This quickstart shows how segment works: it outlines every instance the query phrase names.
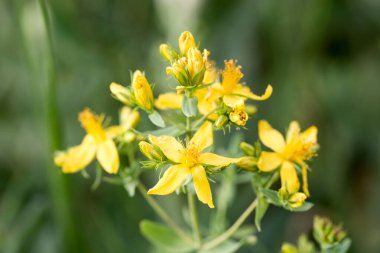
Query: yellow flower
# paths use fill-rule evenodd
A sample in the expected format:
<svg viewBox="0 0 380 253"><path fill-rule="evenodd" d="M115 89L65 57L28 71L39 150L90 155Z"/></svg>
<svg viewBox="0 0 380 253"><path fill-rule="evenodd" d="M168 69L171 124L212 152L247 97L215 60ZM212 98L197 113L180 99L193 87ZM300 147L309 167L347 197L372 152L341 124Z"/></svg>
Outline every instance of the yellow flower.
<svg viewBox="0 0 380 253"><path fill-rule="evenodd" d="M230 60L225 61L225 68L222 73L222 84L218 83L214 85L214 89L219 91L223 97L223 101L228 107L233 107L242 100L250 99L255 100L264 100L268 99L271 95L273 90L271 85L268 85L264 94L260 96L256 95L257 94L252 93L249 87L243 85L239 83L243 75L241 72L241 66L236 66L236 61Z"/></svg>
<svg viewBox="0 0 380 253"><path fill-rule="evenodd" d="M262 171L268 172L273 170L280 166L281 166L280 173L282 188L286 190L289 195L298 192L300 187L300 183L293 163L301 164L302 168L303 191L308 197L309 195L307 179L307 166L305 161L316 155L316 151L318 147L317 140L317 128L314 126L310 127L305 131L301 133L299 124L295 121L291 122L285 139L281 133L271 127L267 121L263 120L259 122L259 136L262 143L269 148L273 150L273 152L269 152L263 151L260 156L258 163L258 168Z"/></svg>
<svg viewBox="0 0 380 253"><path fill-rule="evenodd" d="M190 32L186 31L180 35L178 42L181 54L185 56L190 48L195 48L197 47L193 36Z"/></svg>
<svg viewBox="0 0 380 253"><path fill-rule="evenodd" d="M214 208L211 190L203 164L214 166L228 166L229 164L238 162L240 158L229 158L210 153L202 153L202 151L213 144L213 135L212 124L207 121L198 130L190 141L185 147L173 137L169 136L150 136L151 143L159 148L168 159L175 164L167 169L163 176L155 186L148 191L148 194L165 195L169 194L173 192L182 185L188 176L192 175L195 190L199 200L207 205L211 208Z"/></svg>
<svg viewBox="0 0 380 253"><path fill-rule="evenodd" d="M153 100L154 102L153 93L151 87L148 82L145 76L141 71L138 70L134 72L132 80L132 88L136 102L141 108L149 112L152 111L153 107Z"/></svg>
<svg viewBox="0 0 380 253"><path fill-rule="evenodd" d="M119 168L119 158L116 146L112 139L115 135L115 128L111 127L106 129L102 128L102 119L104 118L95 115L87 108L79 114L79 120L87 133L81 144L70 148L67 151L59 152L55 155L55 162L57 166L61 167L64 173L74 173L83 169L96 157L103 168L107 173L116 174Z"/></svg>
<svg viewBox="0 0 380 253"><path fill-rule="evenodd" d="M231 122L239 126L245 126L246 123L248 119L248 115L245 111L244 102L245 101L241 100L237 103L236 103L229 114L229 118Z"/></svg>
<svg viewBox="0 0 380 253"><path fill-rule="evenodd" d="M170 63L171 63L175 60L178 59L178 55L176 51L173 48L166 44L161 44L160 47L160 53L164 59Z"/></svg>
<svg viewBox="0 0 380 253"><path fill-rule="evenodd" d="M216 69L216 64L214 61L210 61L208 59L205 63L206 70L204 75L203 82L205 84L210 84L215 82L219 77L219 73L217 67Z"/></svg>
<svg viewBox="0 0 380 253"><path fill-rule="evenodd" d="M293 245L289 243L284 243L281 248L281 253L299 253L298 249Z"/></svg>

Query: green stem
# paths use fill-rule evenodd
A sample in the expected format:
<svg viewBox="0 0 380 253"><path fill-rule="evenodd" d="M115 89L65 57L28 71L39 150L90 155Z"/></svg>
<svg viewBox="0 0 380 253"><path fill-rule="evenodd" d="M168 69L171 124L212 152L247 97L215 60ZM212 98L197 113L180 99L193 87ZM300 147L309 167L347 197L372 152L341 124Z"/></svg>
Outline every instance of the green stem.
<svg viewBox="0 0 380 253"><path fill-rule="evenodd" d="M198 219L198 215L194 198L194 194L188 190L187 193L189 210L191 218L192 227L194 239L197 248L198 247L201 245L201 236Z"/></svg>
<svg viewBox="0 0 380 253"><path fill-rule="evenodd" d="M191 245L195 244L194 243L192 239L173 221L170 217L161 207L156 201L156 200L149 195L147 194L147 190L143 184L139 181L137 187L140 192L144 198L156 213L164 222L176 232L176 234Z"/></svg>
<svg viewBox="0 0 380 253"><path fill-rule="evenodd" d="M240 216L233 224L232 226L220 235L214 239L207 243L206 243L202 246L202 250L207 250L212 249L231 237L240 227L256 208L258 203L258 198L255 198L255 199ZM275 173L265 186L265 188L269 188L273 183L277 181L279 177L279 173Z"/></svg>

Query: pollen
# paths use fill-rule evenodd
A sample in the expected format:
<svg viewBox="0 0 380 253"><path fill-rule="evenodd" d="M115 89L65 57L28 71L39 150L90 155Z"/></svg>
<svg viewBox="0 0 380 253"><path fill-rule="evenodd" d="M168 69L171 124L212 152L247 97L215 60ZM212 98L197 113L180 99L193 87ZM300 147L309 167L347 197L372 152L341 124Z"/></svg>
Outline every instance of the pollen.
<svg viewBox="0 0 380 253"><path fill-rule="evenodd" d="M183 163L187 165L187 167L191 168L191 167L195 166L198 162L199 154L199 149L196 147L192 145L185 149L183 156Z"/></svg>

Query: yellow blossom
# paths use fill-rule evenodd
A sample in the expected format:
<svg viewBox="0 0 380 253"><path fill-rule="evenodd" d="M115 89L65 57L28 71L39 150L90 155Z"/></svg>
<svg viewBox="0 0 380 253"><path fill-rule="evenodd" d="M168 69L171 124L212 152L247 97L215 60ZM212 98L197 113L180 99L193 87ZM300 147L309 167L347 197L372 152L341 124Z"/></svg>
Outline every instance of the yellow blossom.
<svg viewBox="0 0 380 253"><path fill-rule="evenodd" d="M64 173L74 173L83 169L96 157L100 164L107 173L116 174L119 168L119 158L116 146L113 140L112 140L115 135L115 128L112 127L104 129L102 125L102 118L93 114L87 107L86 109L79 114L79 120L87 133L80 145L69 148L67 151L59 152L55 155L55 162L57 166L61 167Z"/></svg>
<svg viewBox="0 0 380 253"><path fill-rule="evenodd" d="M207 121L200 127L193 137L185 147L173 137L169 136L150 136L150 140L153 145L158 147L169 160L175 164L166 170L163 176L155 186L148 191L148 194L165 195L172 193L183 184L187 177L191 175L193 180L194 187L199 200L207 205L211 208L214 208L210 186L207 177L205 169L202 165L221 166L228 166L229 164L238 162L240 158L229 158L210 153L203 153L202 151L213 144L213 135L212 124Z"/></svg>
<svg viewBox="0 0 380 253"><path fill-rule="evenodd" d="M268 99L271 95L273 90L271 85L268 85L264 94L260 96L256 95L257 94L252 93L249 87L243 85L239 83L243 76L241 72L241 66L236 66L236 61L230 60L225 61L225 68L222 73L222 83L215 84L213 88L219 91L223 97L223 101L228 107L233 107L242 100L250 99L255 100L264 100Z"/></svg>
<svg viewBox="0 0 380 253"><path fill-rule="evenodd" d="M239 126L245 126L246 123L248 119L248 114L245 112L244 101L240 100L232 109L230 113L229 114L229 118L231 122Z"/></svg>
<svg viewBox="0 0 380 253"><path fill-rule="evenodd" d="M189 77L190 83L192 85L199 85L202 83L206 69L205 62L206 61L208 52L204 50L203 56L202 53L196 48L190 48L187 52L187 69Z"/></svg>
<svg viewBox="0 0 380 253"><path fill-rule="evenodd" d="M269 148L273 150L273 152L269 152L263 151L260 156L258 163L258 168L262 171L269 172L281 166L280 173L282 188L290 195L299 191L300 185L296 170L293 163L301 164L302 168L303 191L308 197L309 195L307 179L307 166L305 161L316 155L316 151L318 147L317 140L317 128L314 126L309 127L308 129L301 133L299 124L295 121L291 122L285 139L281 133L271 127L267 121L263 120L259 122L259 136L262 143Z"/></svg>
<svg viewBox="0 0 380 253"><path fill-rule="evenodd" d="M149 112L152 111L153 107L153 93L151 87L148 82L145 76L141 71L138 70L134 72L132 80L132 88L136 102L141 108Z"/></svg>
<svg viewBox="0 0 380 253"><path fill-rule="evenodd" d="M190 32L186 31L180 35L178 42L181 54L185 56L190 48L195 48L197 47L193 36Z"/></svg>

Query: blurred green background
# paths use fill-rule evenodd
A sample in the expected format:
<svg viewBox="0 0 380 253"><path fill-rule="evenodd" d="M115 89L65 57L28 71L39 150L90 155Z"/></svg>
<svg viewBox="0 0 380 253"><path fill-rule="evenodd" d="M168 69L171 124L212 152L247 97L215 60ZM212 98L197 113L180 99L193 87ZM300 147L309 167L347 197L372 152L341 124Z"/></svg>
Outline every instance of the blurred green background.
<svg viewBox="0 0 380 253"><path fill-rule="evenodd" d="M119 0L73 1L4 0L0 2L0 241L0 251L5 253L22 252L48 253L53 252L150 252L150 245L140 234L138 224L143 218L157 219L138 193L135 198L130 198L122 187L104 184L95 192L90 191L92 180L83 178L80 174L63 175L52 164L53 150L79 143L84 133L77 121L77 113L87 105L98 113L107 112L116 122L119 103L109 96L108 86L111 81L129 83L129 70L141 69L146 71L148 79L156 84L155 94L166 90L173 81L165 76L165 62L159 57L158 47L160 43L168 42L175 46L180 33L185 30L191 30L202 47L210 50L212 56L222 68L224 59L236 58L243 67L244 79L259 94L269 82L274 86L274 94L269 101L258 103L259 113L250 123L248 131L241 131L247 141L257 140L257 119L266 118L275 128L285 130L290 120L297 119L304 128L312 124L319 127L320 154L312 165L313 171L310 175L312 200L316 205L310 212L297 214L271 207L264 221L259 245L244 248L240 252L278 252L283 240L294 242L300 233L310 231L313 214L329 215L336 223L343 222L353 240L351 252L380 252L380 10L380 2L376 0L290 0L283 1L229 0L164 0L146 1ZM250 187L243 186L229 215L232 222L253 198ZM180 217L182 211L178 207L178 197L158 198L170 211L173 217ZM147 186L152 186L157 175L143 175ZM206 220L209 211L202 206L202 220Z"/></svg>

